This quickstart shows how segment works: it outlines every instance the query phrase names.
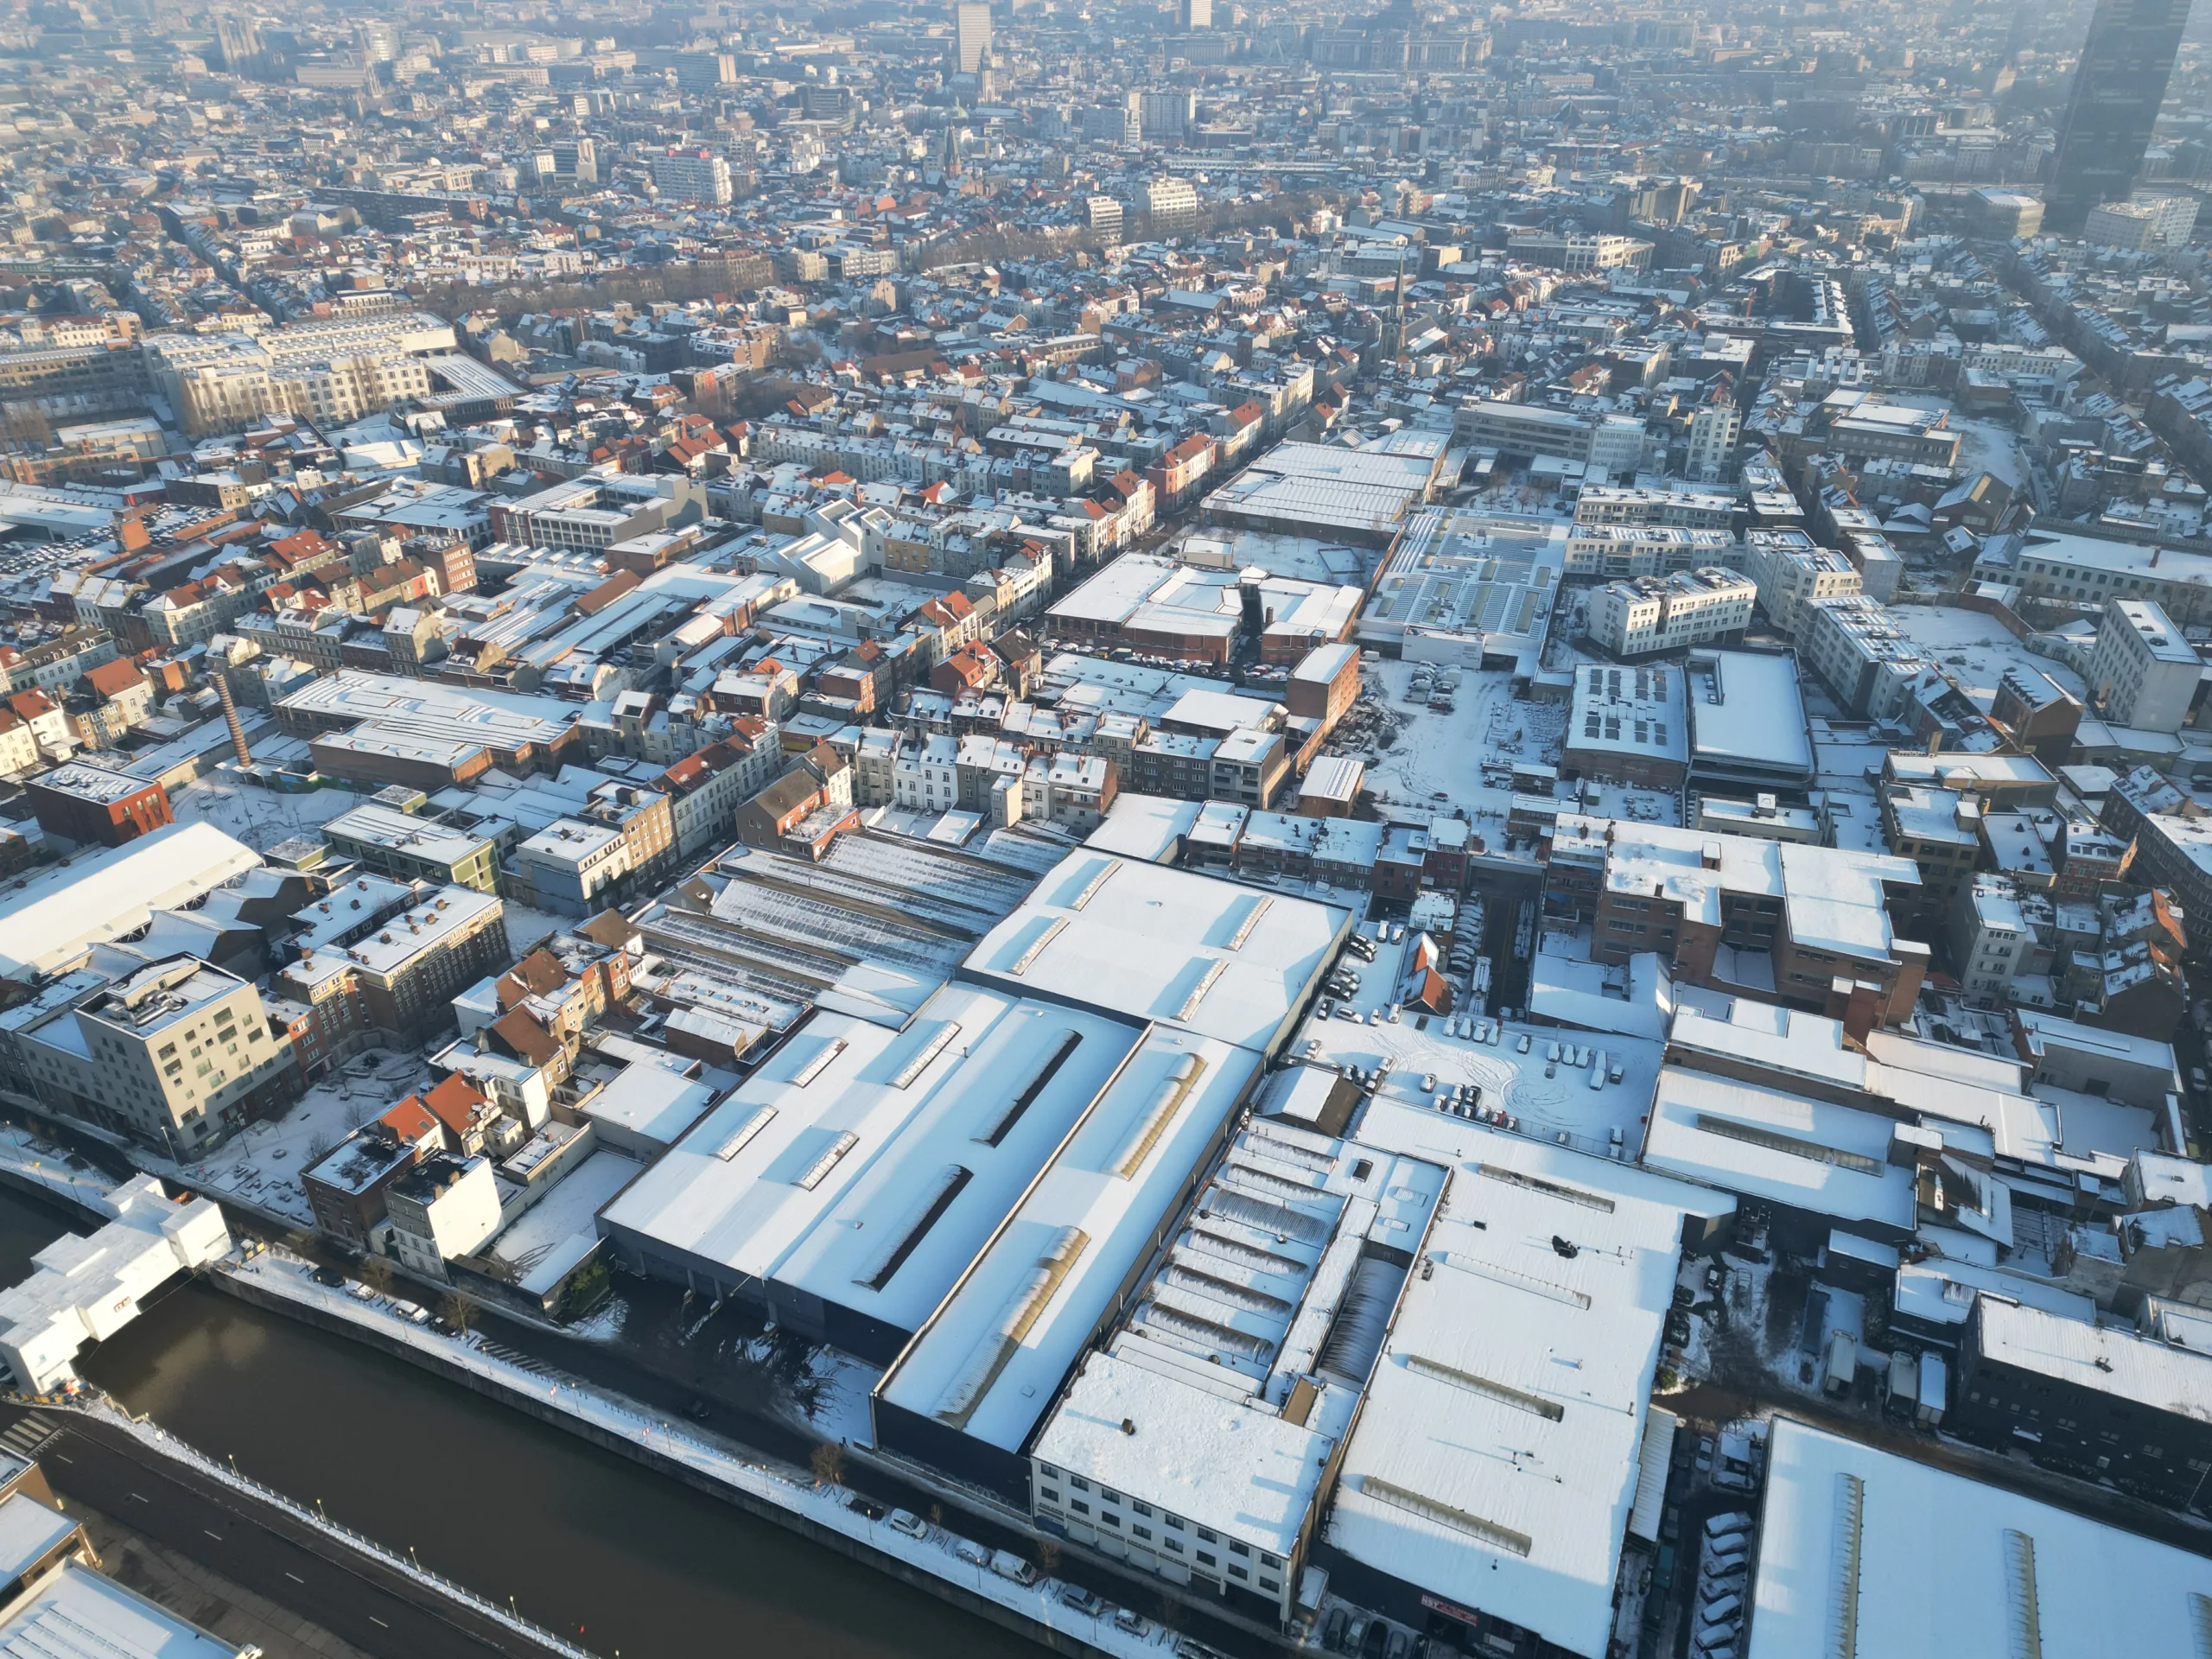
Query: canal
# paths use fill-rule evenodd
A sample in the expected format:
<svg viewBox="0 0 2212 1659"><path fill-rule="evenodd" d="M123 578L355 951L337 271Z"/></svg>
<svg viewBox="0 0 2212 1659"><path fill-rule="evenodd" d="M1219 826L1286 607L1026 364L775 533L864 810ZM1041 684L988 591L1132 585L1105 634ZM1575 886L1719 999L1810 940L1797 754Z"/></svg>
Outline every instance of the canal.
<svg viewBox="0 0 2212 1659"><path fill-rule="evenodd" d="M673 1659L708 1653L817 1656L830 1659L1033 1659L1044 1649L906 1586L841 1560L780 1529L392 1359L194 1284L170 1294L83 1363L88 1379L189 1442L350 1526L498 1601L513 1596L520 1611L612 1659ZM25 1277L30 1255L65 1230L85 1229L61 1210L0 1188L0 1285Z"/></svg>

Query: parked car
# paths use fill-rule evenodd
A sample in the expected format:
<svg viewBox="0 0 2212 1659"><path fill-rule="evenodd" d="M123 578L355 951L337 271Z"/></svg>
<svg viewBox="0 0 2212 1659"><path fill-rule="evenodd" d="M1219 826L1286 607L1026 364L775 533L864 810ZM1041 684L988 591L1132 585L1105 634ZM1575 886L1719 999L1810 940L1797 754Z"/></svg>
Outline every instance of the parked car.
<svg viewBox="0 0 2212 1659"><path fill-rule="evenodd" d="M903 1509L893 1509L888 1516L888 1524L895 1530L918 1540L925 1538L928 1531L927 1524L914 1514Z"/></svg>

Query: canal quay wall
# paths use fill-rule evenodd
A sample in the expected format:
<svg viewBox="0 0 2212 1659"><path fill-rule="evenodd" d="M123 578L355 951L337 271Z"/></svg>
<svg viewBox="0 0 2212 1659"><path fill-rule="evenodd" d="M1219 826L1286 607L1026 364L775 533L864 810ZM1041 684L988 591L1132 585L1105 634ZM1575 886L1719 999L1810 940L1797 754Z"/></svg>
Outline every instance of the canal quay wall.
<svg viewBox="0 0 2212 1659"><path fill-rule="evenodd" d="M1084 1659L1158 1659L1174 1651L1173 1635L1156 1626L1141 1637L1068 1606L1053 1594L1055 1580L1020 1585L957 1553L954 1536L933 1526L927 1539L913 1540L848 1506L841 1490L817 1484L808 1472L740 1457L596 1389L524 1369L482 1351L473 1338L443 1337L387 1308L314 1281L311 1263L275 1249L232 1257L207 1274L204 1282L245 1302L369 1346L670 1478L1058 1652Z"/></svg>

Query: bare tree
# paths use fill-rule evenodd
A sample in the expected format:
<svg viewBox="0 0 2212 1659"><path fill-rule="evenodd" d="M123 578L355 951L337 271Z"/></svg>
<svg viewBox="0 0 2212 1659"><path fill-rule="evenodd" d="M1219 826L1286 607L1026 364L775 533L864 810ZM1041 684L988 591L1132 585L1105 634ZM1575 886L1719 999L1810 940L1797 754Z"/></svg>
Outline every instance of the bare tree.
<svg viewBox="0 0 2212 1659"><path fill-rule="evenodd" d="M441 1304L440 1315L446 1324L456 1332L467 1332L474 1328L477 1319L477 1310L473 1301L457 1291L445 1297Z"/></svg>

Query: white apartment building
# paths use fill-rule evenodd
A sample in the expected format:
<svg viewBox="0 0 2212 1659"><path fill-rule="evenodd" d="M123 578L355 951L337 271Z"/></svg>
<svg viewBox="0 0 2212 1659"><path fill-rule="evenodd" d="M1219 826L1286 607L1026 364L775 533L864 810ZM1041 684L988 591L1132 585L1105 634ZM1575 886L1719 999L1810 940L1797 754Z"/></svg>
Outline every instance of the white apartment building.
<svg viewBox="0 0 2212 1659"><path fill-rule="evenodd" d="M1573 272L1621 269L1648 269L1655 245L1638 238L1616 235L1582 233L1535 233L1509 237L1507 246L1508 259Z"/></svg>
<svg viewBox="0 0 2212 1659"><path fill-rule="evenodd" d="M1154 231L1172 233L1178 230L1195 229L1198 222L1199 200L1194 185L1182 178L1166 177L1151 180L1141 188L1138 204L1150 218Z"/></svg>
<svg viewBox="0 0 2212 1659"><path fill-rule="evenodd" d="M1702 481L1714 481L1726 476L1732 466L1742 425L1742 413L1731 400L1722 398L1698 410L1693 417L1689 433L1688 466L1690 475Z"/></svg>
<svg viewBox="0 0 2212 1659"><path fill-rule="evenodd" d="M124 1130L175 1156L196 1157L244 1123L255 1100L279 1091L293 1062L289 1039L273 1033L261 994L251 983L187 955L153 963L83 1001L37 1022L18 1037L24 1068L41 1097L94 1121Z"/></svg>
<svg viewBox="0 0 2212 1659"><path fill-rule="evenodd" d="M2175 732L2186 721L2203 675L2204 665L2165 611L2153 601L2134 599L2108 600L2084 676L2107 721L2142 731Z"/></svg>
<svg viewBox="0 0 2212 1659"><path fill-rule="evenodd" d="M918 746L901 750L893 762L893 803L899 807L918 811L939 812L953 810L959 804L957 740L947 734L931 735Z"/></svg>
<svg viewBox="0 0 2212 1659"><path fill-rule="evenodd" d="M652 157L650 165L652 183L658 194L680 200L721 205L733 200L734 192L728 162L723 156L703 150L671 149L664 155Z"/></svg>
<svg viewBox="0 0 2212 1659"><path fill-rule="evenodd" d="M600 906L600 895L629 872L628 844L620 829L574 817L556 819L518 846L514 862L534 890L536 907L572 916L589 916Z"/></svg>
<svg viewBox="0 0 2212 1659"><path fill-rule="evenodd" d="M428 1159L385 1189L385 1200L394 1247L402 1263L415 1273L442 1281L448 1280L445 1262L475 1252L498 1231L502 1216L492 1163L481 1155L462 1160L442 1154Z"/></svg>
<svg viewBox="0 0 2212 1659"><path fill-rule="evenodd" d="M1565 574L1614 578L1662 575L1710 567L1739 569L1744 556L1743 543L1729 533L1715 529L1691 529L1663 524L1576 524L1569 529L1566 547Z"/></svg>
<svg viewBox="0 0 2212 1659"><path fill-rule="evenodd" d="M1816 545L1802 532L1790 528L1751 531L1746 538L1745 569L1758 586L1759 603L1777 631L1793 636L1801 626L1803 608L1815 601L1858 594L1864 586L1859 572L1841 554Z"/></svg>
<svg viewBox="0 0 2212 1659"><path fill-rule="evenodd" d="M251 334L163 334L149 338L144 348L150 378L170 402L186 433L195 435L235 429L276 413L290 413L320 422L346 422L430 393L429 369L423 355L456 348L452 326L424 312L396 312L290 324Z"/></svg>
<svg viewBox="0 0 2212 1659"><path fill-rule="evenodd" d="M1989 874L1977 876L1960 887L1950 917L1950 944L1954 966L1964 993L1971 998L1999 1001L2008 996L2012 982L2019 976L2035 940L2022 912L2014 882L2005 875Z"/></svg>
<svg viewBox="0 0 2212 1659"><path fill-rule="evenodd" d="M1860 593L1814 601L1802 608L1797 644L1802 661L1827 685L1847 713L1857 717L1879 721L1895 719L1904 712L1911 688L1929 674L1941 674L1936 664L1903 632L1888 607Z"/></svg>
<svg viewBox="0 0 2212 1659"><path fill-rule="evenodd" d="M1620 486L1585 485L1576 495L1575 525L1669 526L1698 530L1730 531L1738 508L1734 495L1722 492L1665 490Z"/></svg>
<svg viewBox="0 0 2212 1659"><path fill-rule="evenodd" d="M2083 226L2085 241L2136 251L2184 245L2193 231L2197 213L2197 202L2187 197L2144 197L2132 200L2104 203L2091 208Z"/></svg>
<svg viewBox="0 0 2212 1659"><path fill-rule="evenodd" d="M1599 645L1620 657L1631 657L1710 644L1740 634L1751 622L1758 588L1749 578L1723 569L1706 568L1660 576L1645 576L1609 582L1592 594L1588 633Z"/></svg>

